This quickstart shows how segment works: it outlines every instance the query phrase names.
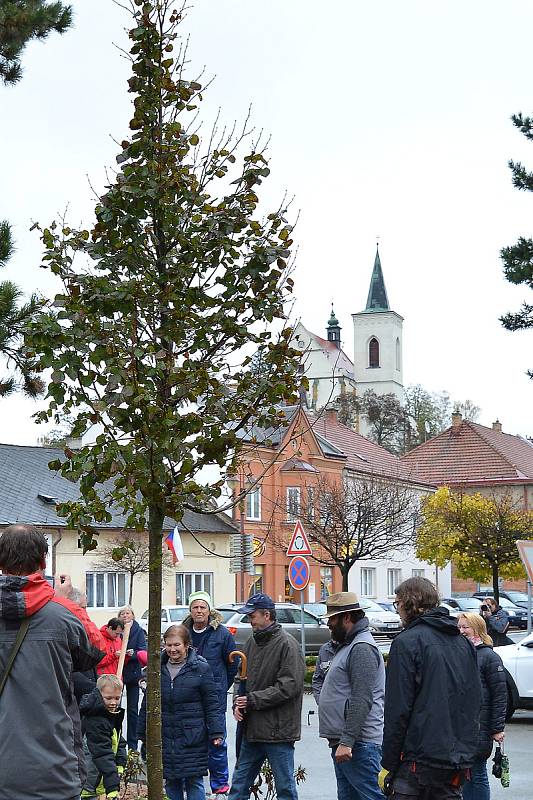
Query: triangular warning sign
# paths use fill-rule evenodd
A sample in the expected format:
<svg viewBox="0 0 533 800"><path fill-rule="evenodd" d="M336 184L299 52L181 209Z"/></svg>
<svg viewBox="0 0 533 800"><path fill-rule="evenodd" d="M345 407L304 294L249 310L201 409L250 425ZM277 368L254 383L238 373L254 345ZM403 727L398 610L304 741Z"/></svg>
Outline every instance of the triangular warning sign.
<svg viewBox="0 0 533 800"><path fill-rule="evenodd" d="M533 540L517 540L516 544L519 551L520 557L529 576L529 580L533 582Z"/></svg>
<svg viewBox="0 0 533 800"><path fill-rule="evenodd" d="M299 556L312 555L312 551L306 534L300 521L298 520L295 526L287 551L287 556Z"/></svg>

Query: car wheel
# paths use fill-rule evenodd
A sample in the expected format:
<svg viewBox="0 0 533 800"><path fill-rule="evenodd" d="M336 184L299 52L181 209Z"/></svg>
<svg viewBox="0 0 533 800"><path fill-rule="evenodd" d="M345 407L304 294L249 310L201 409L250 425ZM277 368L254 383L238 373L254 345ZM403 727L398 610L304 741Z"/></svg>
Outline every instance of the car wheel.
<svg viewBox="0 0 533 800"><path fill-rule="evenodd" d="M507 685L507 704L505 720L508 722L512 719L515 710L514 703L511 688Z"/></svg>

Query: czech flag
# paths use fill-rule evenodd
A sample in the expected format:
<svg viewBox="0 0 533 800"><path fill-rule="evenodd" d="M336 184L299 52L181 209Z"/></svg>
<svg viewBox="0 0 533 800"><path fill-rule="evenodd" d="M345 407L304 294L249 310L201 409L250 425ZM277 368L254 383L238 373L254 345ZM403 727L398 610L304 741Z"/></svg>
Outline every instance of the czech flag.
<svg viewBox="0 0 533 800"><path fill-rule="evenodd" d="M175 564L184 560L184 552L179 531L177 526L171 531L165 539L165 542L172 554L173 564Z"/></svg>

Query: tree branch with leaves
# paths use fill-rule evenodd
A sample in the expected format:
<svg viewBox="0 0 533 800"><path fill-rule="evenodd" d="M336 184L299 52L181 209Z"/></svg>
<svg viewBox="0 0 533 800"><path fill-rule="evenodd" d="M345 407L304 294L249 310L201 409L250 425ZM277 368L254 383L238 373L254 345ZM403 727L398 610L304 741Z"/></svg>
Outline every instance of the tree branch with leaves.
<svg viewBox="0 0 533 800"><path fill-rule="evenodd" d="M28 332L27 343L37 355L41 369L51 369L47 409L37 416L43 422L65 413L74 417L73 436L82 436L95 424L99 431L93 446L64 452L66 457L49 465L80 485L81 499L57 507L71 526L80 527L85 551L96 547L94 523L111 521L111 506L124 513L128 530L149 530L149 639L147 739L148 786L151 800L162 800L159 643L162 577L162 526L166 515L179 523L186 508L213 513L209 503L221 495L223 479L203 485L199 472L209 464L235 473L244 442L255 425L266 428L279 424L278 403L295 403L301 381L297 374L299 352L291 346L292 330L286 323L286 304L292 292L289 261L293 230L284 204L264 215L259 208L260 187L270 173L265 150L247 127L238 136L215 130L203 141L199 127L198 110L204 96L200 82L186 74L187 53L178 30L184 18L171 3L134 1L130 34L132 74L128 82L134 109L129 136L121 142L117 175L96 204L94 227L77 230L56 221L40 231L45 250L43 263L62 283L62 290ZM249 367L253 350L260 352L266 371L258 380Z"/></svg>

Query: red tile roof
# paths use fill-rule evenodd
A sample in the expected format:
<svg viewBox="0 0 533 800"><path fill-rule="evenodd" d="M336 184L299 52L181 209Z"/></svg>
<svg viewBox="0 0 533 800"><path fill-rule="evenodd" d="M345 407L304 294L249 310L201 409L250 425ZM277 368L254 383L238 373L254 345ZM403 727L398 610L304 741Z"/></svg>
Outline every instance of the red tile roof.
<svg viewBox="0 0 533 800"><path fill-rule="evenodd" d="M411 468L420 479L439 484L468 482L519 481L533 479L533 445L520 437L504 433L464 419L456 428L452 427L409 452L402 458L402 462Z"/></svg>
<svg viewBox="0 0 533 800"><path fill-rule="evenodd" d="M306 415L310 421L313 431L346 455L346 468L354 471L409 481L413 479L411 466L403 463L399 458L377 444L357 433L352 429L340 423L333 413L327 412L319 416ZM416 482L428 483L417 477Z"/></svg>

